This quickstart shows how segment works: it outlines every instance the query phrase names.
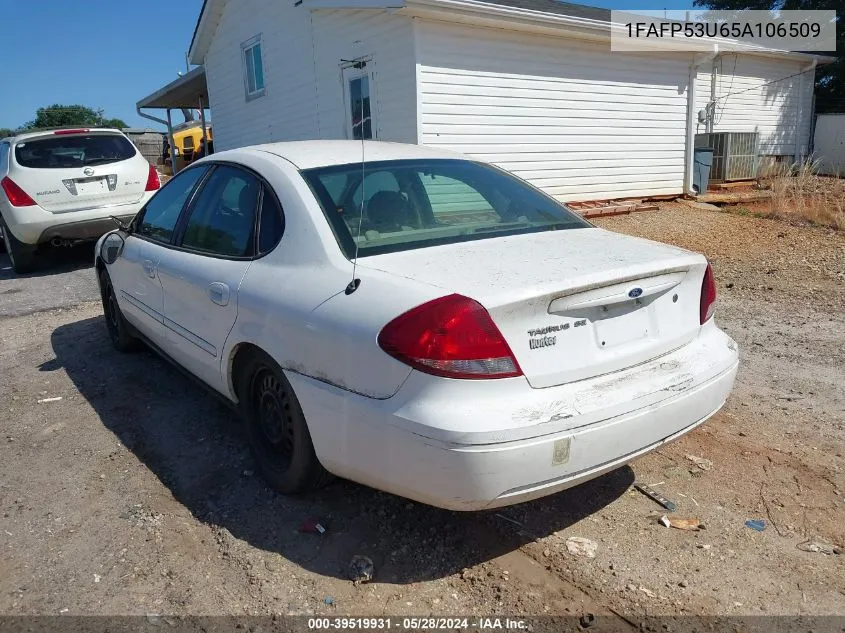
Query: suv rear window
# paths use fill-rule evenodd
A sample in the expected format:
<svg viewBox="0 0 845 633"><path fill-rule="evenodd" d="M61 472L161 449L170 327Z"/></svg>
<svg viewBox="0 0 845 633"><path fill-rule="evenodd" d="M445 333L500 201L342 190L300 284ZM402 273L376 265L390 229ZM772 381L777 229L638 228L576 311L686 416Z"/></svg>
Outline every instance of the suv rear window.
<svg viewBox="0 0 845 633"><path fill-rule="evenodd" d="M41 169L60 168L70 168L106 164L126 160L135 156L136 150L133 144L124 136L113 134L95 134L81 135L58 135L19 142L15 146L15 159L18 164L24 167Z"/></svg>

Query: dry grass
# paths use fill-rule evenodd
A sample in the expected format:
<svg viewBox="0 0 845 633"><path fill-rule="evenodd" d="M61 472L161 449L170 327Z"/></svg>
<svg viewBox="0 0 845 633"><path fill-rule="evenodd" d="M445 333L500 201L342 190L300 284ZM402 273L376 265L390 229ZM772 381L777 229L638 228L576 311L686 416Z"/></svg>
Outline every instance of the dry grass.
<svg viewBox="0 0 845 633"><path fill-rule="evenodd" d="M770 184L773 195L770 202L772 215L786 219L803 220L814 224L826 226L839 230L845 230L845 179L818 176L818 161L809 160L799 166L793 166L791 175L784 175L773 178Z"/></svg>

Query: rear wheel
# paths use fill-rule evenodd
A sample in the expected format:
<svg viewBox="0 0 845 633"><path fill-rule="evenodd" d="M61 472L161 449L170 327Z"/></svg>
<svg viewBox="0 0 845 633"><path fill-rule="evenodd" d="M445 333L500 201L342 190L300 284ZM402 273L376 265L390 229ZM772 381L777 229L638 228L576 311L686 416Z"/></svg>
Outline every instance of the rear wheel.
<svg viewBox="0 0 845 633"><path fill-rule="evenodd" d="M140 341L133 336L131 328L124 318L117 302L113 287L107 271L103 268L99 273L102 303L109 337L115 349L123 353L133 352L141 347Z"/></svg>
<svg viewBox="0 0 845 633"><path fill-rule="evenodd" d="M6 252L11 262L12 267L16 274L23 274L34 271L35 266L35 255L36 247L21 242L15 238L6 225L4 220L0 216L0 234L2 234L2 242Z"/></svg>
<svg viewBox="0 0 845 633"><path fill-rule="evenodd" d="M251 450L263 475L273 489L285 494L301 493L323 486L331 477L317 459L304 415L292 388L279 366L268 355L258 352L251 352L249 358L238 367L237 390Z"/></svg>

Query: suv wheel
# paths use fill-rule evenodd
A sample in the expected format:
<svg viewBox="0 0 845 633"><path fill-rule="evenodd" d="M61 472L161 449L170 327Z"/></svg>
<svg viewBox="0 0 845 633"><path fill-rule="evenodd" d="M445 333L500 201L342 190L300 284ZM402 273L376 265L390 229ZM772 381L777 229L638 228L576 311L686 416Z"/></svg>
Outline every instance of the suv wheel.
<svg viewBox="0 0 845 633"><path fill-rule="evenodd" d="M11 262L12 267L16 274L24 274L33 271L35 267L35 247L21 242L12 235L1 216L0 218L0 234L2 234L2 242Z"/></svg>

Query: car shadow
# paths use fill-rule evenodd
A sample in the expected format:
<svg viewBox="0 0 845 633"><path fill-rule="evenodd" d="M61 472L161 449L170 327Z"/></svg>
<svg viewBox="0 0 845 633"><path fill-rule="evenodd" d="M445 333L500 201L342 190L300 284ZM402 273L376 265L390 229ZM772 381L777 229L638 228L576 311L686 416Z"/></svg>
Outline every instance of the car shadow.
<svg viewBox="0 0 845 633"><path fill-rule="evenodd" d="M93 406L106 428L137 456L200 522L226 528L231 535L265 551L276 553L312 572L345 579L351 557L357 554L370 556L376 568L376 581L405 584L444 577L506 554L535 539L559 531L600 510L623 494L633 482L633 471L627 466L580 486L543 499L495 511L460 513L433 508L340 479L318 492L296 498L271 491L258 476L239 423L231 409L150 350L124 356L111 348L102 316L59 326L51 337L55 357L38 367L43 372L65 370L82 396ZM313 516L327 528L323 535L298 532L303 522Z"/></svg>
<svg viewBox="0 0 845 633"><path fill-rule="evenodd" d="M36 268L33 272L24 274L16 274L12 268L11 262L6 252L0 252L0 281L18 278L21 279L50 276L74 271L93 266L93 260L94 242L68 247L62 247L58 248L49 246L44 247L38 252Z"/></svg>

